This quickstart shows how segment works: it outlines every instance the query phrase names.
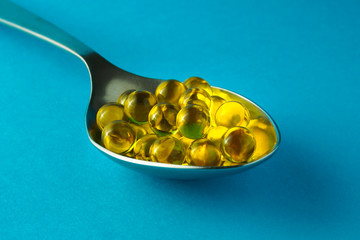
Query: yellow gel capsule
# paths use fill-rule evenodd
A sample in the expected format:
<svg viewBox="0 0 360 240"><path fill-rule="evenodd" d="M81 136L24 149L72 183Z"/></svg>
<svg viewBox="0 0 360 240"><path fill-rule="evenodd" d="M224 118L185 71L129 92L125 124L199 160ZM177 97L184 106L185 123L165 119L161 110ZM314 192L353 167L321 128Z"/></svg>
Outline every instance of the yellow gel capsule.
<svg viewBox="0 0 360 240"><path fill-rule="evenodd" d="M163 82L156 88L155 95L159 103L166 102L166 103L170 103L176 105L178 105L179 100L182 95L186 90L186 88L184 84L179 81L175 80L168 80Z"/></svg>
<svg viewBox="0 0 360 240"><path fill-rule="evenodd" d="M188 88L180 98L179 100L179 104L181 108L185 107L187 105L191 104L195 104L207 107L209 110L211 106L211 96L205 90L198 88Z"/></svg>
<svg viewBox="0 0 360 240"><path fill-rule="evenodd" d="M222 104L226 102L227 101L223 98L219 96L214 95L212 96L211 97L211 102L212 102L210 110L211 118L211 125L215 126L216 124L215 119L215 115L217 111Z"/></svg>
<svg viewBox="0 0 360 240"><path fill-rule="evenodd" d="M235 101L228 101L230 102L223 103L218 109L215 115L215 121L218 126L224 126L230 128L230 127L243 126L247 126L248 123L250 119L250 114L248 110L244 105L239 102Z"/></svg>
<svg viewBox="0 0 360 240"><path fill-rule="evenodd" d="M101 131L107 124L108 124L113 121L118 120L128 120L128 118L125 113L124 111L124 107L121 105L117 103L107 103L100 108L97 113L96 120L98 126Z"/></svg>
<svg viewBox="0 0 360 240"><path fill-rule="evenodd" d="M129 123L130 126L133 127L134 131L135 130L136 135L136 139L138 139L142 137L147 134L147 132L145 128L144 128L142 124L141 126L135 123Z"/></svg>
<svg viewBox="0 0 360 240"><path fill-rule="evenodd" d="M205 108L201 106L191 104L193 105L188 105L180 110L177 116L176 123L178 129L181 134L186 137L192 139L196 139L201 138L206 135L207 132L210 125L209 111Z"/></svg>
<svg viewBox="0 0 360 240"><path fill-rule="evenodd" d="M185 157L185 152L184 147L181 141L173 137L169 136L164 136L166 137L161 137L155 141L154 142L151 146L150 148L150 152L151 160L157 162L166 163L177 164L181 165L184 161Z"/></svg>
<svg viewBox="0 0 360 240"><path fill-rule="evenodd" d="M111 151L119 154L124 153L126 153L131 150L136 139L136 134L134 130L127 122L120 120L116 121L114 121L107 125L105 127L102 132L102 141L105 147L106 148Z"/></svg>
<svg viewBox="0 0 360 240"><path fill-rule="evenodd" d="M250 121L247 127L252 133L255 139L256 143L255 150L252 156L252 161L259 159L272 151L277 142L276 132L275 131L274 127L268 119L264 117L259 117L259 118L251 120Z"/></svg>
<svg viewBox="0 0 360 240"><path fill-rule="evenodd" d="M124 104L125 113L130 119L136 123L141 123L139 124L146 123L148 120L148 115L152 107L156 104L156 100L155 96L151 93L147 91L135 91L130 94L127 98Z"/></svg>
<svg viewBox="0 0 360 240"><path fill-rule="evenodd" d="M227 131L229 129L223 126L211 126L208 131L207 136L206 138L213 142L220 150L220 148L222 140L222 138Z"/></svg>
<svg viewBox="0 0 360 240"><path fill-rule="evenodd" d="M117 103L122 104L120 105L124 105L124 104L127 98L132 92L136 91L135 89L132 89L128 90L122 93L119 97L117 101Z"/></svg>
<svg viewBox="0 0 360 240"><path fill-rule="evenodd" d="M173 104L167 103L159 103L152 108L149 114L149 119L148 121L150 126L155 133L161 136L167 135L172 133L175 132L176 128L176 118L178 111L178 110Z"/></svg>
<svg viewBox="0 0 360 240"><path fill-rule="evenodd" d="M221 145L221 149L225 157L229 160L233 162L240 163L246 162L252 155L255 149L255 140L251 132L247 128L241 127L233 127L227 131L223 137L222 143Z"/></svg>
<svg viewBox="0 0 360 240"><path fill-rule="evenodd" d="M187 158L189 162L189 165L202 166L219 166L221 158L221 153L219 149L213 142L207 139L203 138L204 139L198 139L193 142L190 146L187 152Z"/></svg>
<svg viewBox="0 0 360 240"><path fill-rule="evenodd" d="M184 85L188 88L199 88L205 90L211 97L212 93L212 89L209 83L205 80L199 77L190 77L184 81Z"/></svg>
<svg viewBox="0 0 360 240"><path fill-rule="evenodd" d="M147 135L142 137L137 140L134 146L133 150L135 158L137 159L150 161L150 148L154 141L158 139L158 137L154 134L149 134Z"/></svg>

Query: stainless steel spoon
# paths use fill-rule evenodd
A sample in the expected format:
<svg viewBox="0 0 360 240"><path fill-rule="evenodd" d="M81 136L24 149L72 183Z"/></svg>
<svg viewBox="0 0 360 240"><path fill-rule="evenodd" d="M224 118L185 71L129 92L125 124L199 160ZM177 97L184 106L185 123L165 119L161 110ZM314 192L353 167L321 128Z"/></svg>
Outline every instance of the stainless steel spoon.
<svg viewBox="0 0 360 240"><path fill-rule="evenodd" d="M258 115L267 119L273 126L276 139L276 143L271 151L261 158L253 162L243 165L223 167L208 167L186 166L144 161L126 157L114 153L106 149L99 144L94 127L96 124L95 116L98 109L105 103L116 101L120 93L129 89L143 89L154 92L157 86L162 80L143 77L130 73L117 67L112 64L86 45L52 24L30 12L15 4L5 0L0 1L0 22L24 31L49 42L70 52L80 58L86 65L89 71L92 88L85 121L89 139L93 145L107 156L116 162L126 167L152 175L169 178L180 179L185 179L206 178L230 175L249 169L263 162L274 154L280 143L280 133L275 123L268 114L255 104L249 100L237 94L224 90L228 94L236 97L251 109Z"/></svg>

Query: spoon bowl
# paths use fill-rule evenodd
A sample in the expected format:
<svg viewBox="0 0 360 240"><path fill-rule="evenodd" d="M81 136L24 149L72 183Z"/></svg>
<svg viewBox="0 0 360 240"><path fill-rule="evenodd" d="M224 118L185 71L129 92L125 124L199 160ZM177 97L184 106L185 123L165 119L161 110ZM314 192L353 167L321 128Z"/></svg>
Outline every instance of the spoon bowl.
<svg viewBox="0 0 360 240"><path fill-rule="evenodd" d="M156 176L177 179L193 179L225 176L238 173L256 166L271 157L279 146L280 142L280 134L278 128L272 118L263 110L257 105L248 99L238 94L219 88L212 89L220 94L225 94L242 103L249 109L252 117L260 117L264 119L269 123L270 129L270 133L274 141L272 148L265 154L256 160L242 165L214 167L205 167L178 165L146 161L134 159L111 152L102 146L100 137L101 133L96 126L96 114L99 108L106 103L115 101L121 93L129 89L142 90L146 90L154 93L156 88L162 80L139 76L118 68L93 50L67 33L41 18L13 3L8 1L0 1L0 22L31 34L66 50L80 58L86 65L89 71L91 83L91 94L87 110L85 122L90 142L99 150L112 160L119 164L137 171Z"/></svg>

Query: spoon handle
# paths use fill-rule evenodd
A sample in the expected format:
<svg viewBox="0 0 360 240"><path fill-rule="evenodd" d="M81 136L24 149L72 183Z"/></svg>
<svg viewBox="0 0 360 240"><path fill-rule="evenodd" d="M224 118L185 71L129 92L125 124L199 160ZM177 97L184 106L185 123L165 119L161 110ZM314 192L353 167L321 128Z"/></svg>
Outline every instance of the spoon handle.
<svg viewBox="0 0 360 240"><path fill-rule="evenodd" d="M18 29L24 31L37 37L47 41L72 53L84 60L84 57L89 55L95 51L93 50L77 39L54 25L36 15L13 3L6 0L0 0L0 22L9 25Z"/></svg>

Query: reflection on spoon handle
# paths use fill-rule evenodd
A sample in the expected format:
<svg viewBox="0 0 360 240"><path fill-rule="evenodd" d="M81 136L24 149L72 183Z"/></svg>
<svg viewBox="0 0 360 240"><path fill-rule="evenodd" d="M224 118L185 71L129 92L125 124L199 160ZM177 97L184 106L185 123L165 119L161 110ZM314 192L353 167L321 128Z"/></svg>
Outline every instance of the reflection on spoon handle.
<svg viewBox="0 0 360 240"><path fill-rule="evenodd" d="M6 0L0 0L0 22L9 25L18 29L24 31L49 42L58 46L74 54L82 59L86 56L94 52L93 50L80 41L75 38L54 25L32 13L17 5L13 3Z"/></svg>

